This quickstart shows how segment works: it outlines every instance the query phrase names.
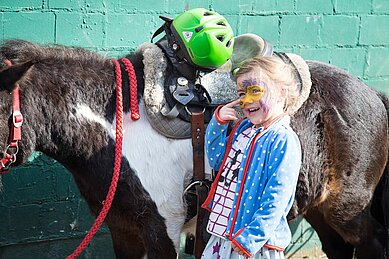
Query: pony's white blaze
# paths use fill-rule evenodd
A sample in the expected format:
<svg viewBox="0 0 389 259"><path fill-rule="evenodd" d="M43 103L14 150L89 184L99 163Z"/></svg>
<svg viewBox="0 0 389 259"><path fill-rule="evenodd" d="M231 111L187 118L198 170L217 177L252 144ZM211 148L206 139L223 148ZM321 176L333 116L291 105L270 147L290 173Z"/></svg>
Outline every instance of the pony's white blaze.
<svg viewBox="0 0 389 259"><path fill-rule="evenodd" d="M192 154L191 139L177 140L169 139L161 135L154 130L149 123L146 117L143 102L140 106L141 119L137 121L132 121L129 114L124 114L123 125L124 132L123 145L123 156L127 158L131 167L136 173L142 184L156 204L161 215L166 219L167 231L169 236L173 241L177 251L179 247L179 235L185 220L186 212L185 205L182 197L184 188L184 181L191 177L193 159ZM78 105L76 116L84 118L101 124L108 132L111 138L115 139L115 123L111 124L99 115L95 113L88 107L84 105Z"/></svg>

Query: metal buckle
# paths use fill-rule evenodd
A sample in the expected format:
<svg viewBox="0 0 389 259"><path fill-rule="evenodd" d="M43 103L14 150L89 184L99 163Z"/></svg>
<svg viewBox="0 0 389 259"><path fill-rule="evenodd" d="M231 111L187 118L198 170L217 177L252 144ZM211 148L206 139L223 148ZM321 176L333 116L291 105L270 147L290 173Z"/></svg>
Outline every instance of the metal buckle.
<svg viewBox="0 0 389 259"><path fill-rule="evenodd" d="M205 179L203 180L197 180L190 183L184 190L182 196L183 197L187 194L192 187L197 185L202 186L204 185L207 189L209 193L210 186L206 183L211 183L207 180Z"/></svg>
<svg viewBox="0 0 389 259"><path fill-rule="evenodd" d="M6 153L7 154L14 157L15 159L16 157L16 156L18 153L18 146L16 145L7 145L7 146L4 151L4 157L6 157ZM10 152L7 152L11 149L9 148L15 148L15 151L10 154Z"/></svg>
<svg viewBox="0 0 389 259"><path fill-rule="evenodd" d="M22 125L23 121L23 116L20 111L14 111L13 114L13 123L14 127L18 128L19 127ZM20 121L16 121L17 119L18 116L21 120Z"/></svg>
<svg viewBox="0 0 389 259"><path fill-rule="evenodd" d="M194 97L194 95L193 93L181 88L182 89L178 88L173 93L173 97L180 103L183 105L187 105Z"/></svg>
<svg viewBox="0 0 389 259"><path fill-rule="evenodd" d="M195 181L189 184L184 190L182 195L183 197L187 194L185 193L188 193L189 189L196 185L200 185L201 186L203 185L203 181L198 180L196 181Z"/></svg>
<svg viewBox="0 0 389 259"><path fill-rule="evenodd" d="M190 109L186 106L185 105L185 109L188 114L192 116L194 112L190 111ZM203 107L203 110L199 113L204 113L206 109L206 107Z"/></svg>
<svg viewBox="0 0 389 259"><path fill-rule="evenodd" d="M18 146L12 146L8 145L6 149L4 150L3 157L0 161L1 170L0 171L3 172L9 169L12 163L13 164L16 160L16 155L18 152ZM11 154L8 153L8 151L10 147L15 147L16 149L15 153ZM9 156L7 159L7 155Z"/></svg>

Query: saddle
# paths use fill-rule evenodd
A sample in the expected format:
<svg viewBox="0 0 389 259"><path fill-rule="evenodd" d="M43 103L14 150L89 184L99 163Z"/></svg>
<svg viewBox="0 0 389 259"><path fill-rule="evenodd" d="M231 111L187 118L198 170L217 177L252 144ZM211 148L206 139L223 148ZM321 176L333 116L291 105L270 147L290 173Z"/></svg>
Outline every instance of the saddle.
<svg viewBox="0 0 389 259"><path fill-rule="evenodd" d="M208 123L211 118L214 109L219 105L227 102L236 98L236 94L233 90L235 86L231 73L228 71L215 71L208 74L202 72L195 78L185 77L176 68L175 70L166 53L160 46L150 43L144 43L136 51L142 53L144 66L144 78L145 82L144 91L144 101L147 118L154 129L161 134L169 138L178 139L184 139L191 138L191 113L200 111L204 113L205 123ZM214 89L222 89L221 88L230 89L228 96Z"/></svg>
<svg viewBox="0 0 389 259"><path fill-rule="evenodd" d="M144 101L147 117L150 123L155 130L166 137L176 139L184 139L191 138L191 131L190 116L192 112L203 111L206 125L209 121L215 108L219 105L227 103L237 98L236 85L232 72L237 69L244 60L257 56L275 56L290 64L294 67L296 80L300 85L300 96L292 108L290 114L295 113L309 96L311 81L308 65L300 56L290 53L274 52L271 44L257 35L253 34L243 34L235 37L234 50L230 60L220 68L210 73L201 72L195 77L192 72L186 74L186 67L177 69L171 61L174 57L167 46L167 41L161 40L157 44L147 43L140 45L137 51L143 54L145 87L144 92Z"/></svg>

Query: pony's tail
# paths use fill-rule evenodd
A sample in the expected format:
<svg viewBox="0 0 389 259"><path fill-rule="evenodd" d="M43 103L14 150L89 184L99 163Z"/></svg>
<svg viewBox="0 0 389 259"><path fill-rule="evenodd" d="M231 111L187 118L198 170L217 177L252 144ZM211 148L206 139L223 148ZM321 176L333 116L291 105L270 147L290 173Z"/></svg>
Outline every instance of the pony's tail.
<svg viewBox="0 0 389 259"><path fill-rule="evenodd" d="M386 232L386 238L385 242L386 246L386 258L389 258L389 156L387 162L387 163L383 174L377 187L377 193L375 194L379 195L379 199L380 201L379 206L381 207L382 213L382 222L385 228ZM383 94L379 94L379 96L383 103L387 111L388 125L389 127L389 101L388 97Z"/></svg>

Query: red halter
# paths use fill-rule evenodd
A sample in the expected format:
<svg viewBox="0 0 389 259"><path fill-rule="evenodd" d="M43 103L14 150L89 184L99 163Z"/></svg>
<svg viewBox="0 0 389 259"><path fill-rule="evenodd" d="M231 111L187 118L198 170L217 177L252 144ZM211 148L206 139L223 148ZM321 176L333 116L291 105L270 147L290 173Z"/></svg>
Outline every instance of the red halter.
<svg viewBox="0 0 389 259"><path fill-rule="evenodd" d="M3 174L9 171L10 165L16 161L16 156L18 152L18 141L21 140L21 136L23 119L22 113L20 111L19 84L16 84L14 89L12 93L13 94L12 117L12 123L10 128L9 141L8 145L3 152L3 157L0 163L0 174ZM12 66L11 60L5 60L4 63L8 66Z"/></svg>

